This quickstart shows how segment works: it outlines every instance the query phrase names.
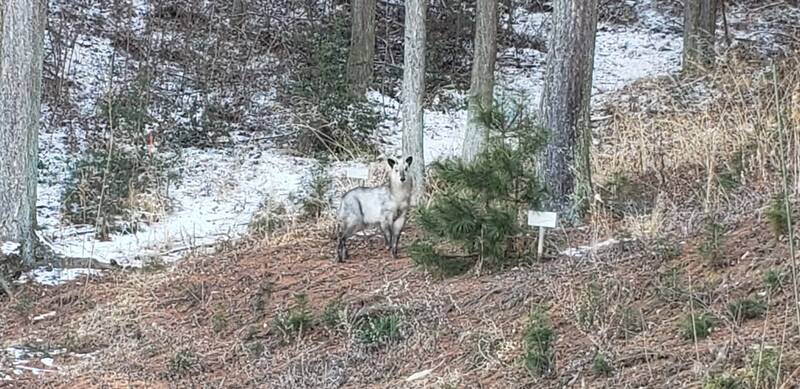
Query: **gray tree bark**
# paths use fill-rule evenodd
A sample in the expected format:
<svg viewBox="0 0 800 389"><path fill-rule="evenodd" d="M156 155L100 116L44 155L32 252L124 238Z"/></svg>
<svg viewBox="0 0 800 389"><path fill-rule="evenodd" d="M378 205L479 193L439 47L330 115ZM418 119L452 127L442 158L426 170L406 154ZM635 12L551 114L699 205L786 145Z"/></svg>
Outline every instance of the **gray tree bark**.
<svg viewBox="0 0 800 389"><path fill-rule="evenodd" d="M685 0L684 14L683 57L682 68L684 72L690 72L701 71L709 68L713 66L715 59L715 41L717 9L719 0Z"/></svg>
<svg viewBox="0 0 800 389"><path fill-rule="evenodd" d="M596 33L598 16L598 0L553 0L553 23L546 63L545 81L540 110L542 126L550 133L549 141L539 160L538 173L551 194L545 204L552 211L561 213L563 221L578 222L583 215L592 192L590 157L591 138L590 117L590 104Z"/></svg>
<svg viewBox="0 0 800 389"><path fill-rule="evenodd" d="M13 242L20 245L18 253L21 263L0 263L0 273L12 271L18 266L33 263L36 241L34 233L38 152L38 134L40 122L40 101L42 86L42 65L46 4L44 0L3 0L0 4L0 243Z"/></svg>
<svg viewBox="0 0 800 389"><path fill-rule="evenodd" d="M352 0L352 20L350 44L347 67L347 76L351 91L354 95L363 96L366 92L372 80L375 50L375 18L376 0Z"/></svg>
<svg viewBox="0 0 800 389"><path fill-rule="evenodd" d="M497 0L477 0L474 46L474 56L471 73L471 84L469 94L469 100L467 124L462 153L462 157L465 162L472 162L481 150L488 131L477 119L482 110L491 107L493 99L494 79L496 56L497 20Z"/></svg>
<svg viewBox="0 0 800 389"><path fill-rule="evenodd" d="M402 148L404 157L410 156L414 158L411 167L411 175L414 181L414 189L412 195L412 204L418 204L424 195L425 189L425 168L423 146L424 137L423 114L423 99L425 87L424 81L425 69L426 20L427 0L405 0L404 54L404 67L402 89L402 105L401 109L402 121Z"/></svg>

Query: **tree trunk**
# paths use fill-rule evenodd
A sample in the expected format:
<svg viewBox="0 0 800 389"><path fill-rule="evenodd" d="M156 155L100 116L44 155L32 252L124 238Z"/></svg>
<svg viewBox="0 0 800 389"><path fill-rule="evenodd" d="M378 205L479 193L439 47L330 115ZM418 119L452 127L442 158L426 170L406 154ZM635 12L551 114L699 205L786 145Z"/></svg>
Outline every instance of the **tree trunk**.
<svg viewBox="0 0 800 389"><path fill-rule="evenodd" d="M375 50L375 20L376 0L352 0L352 22L349 53L347 67L347 75L352 94L362 97L365 94L372 80Z"/></svg>
<svg viewBox="0 0 800 389"><path fill-rule="evenodd" d="M683 57L683 64L682 68L684 72L694 72L700 70L707 69L713 66L715 59L715 42L716 20L718 0L685 0L684 16Z"/></svg>
<svg viewBox="0 0 800 389"><path fill-rule="evenodd" d="M495 63L496 57L497 0L477 0L477 8L474 45L474 58L472 66L467 125L462 153L464 161L469 162L473 161L481 149L486 136L486 128L477 120L481 110L491 108L493 96Z"/></svg>
<svg viewBox="0 0 800 389"><path fill-rule="evenodd" d="M562 219L574 223L582 218L592 192L591 181L590 150L591 145L590 104L595 43L598 15L598 0L553 0L553 23L550 46L547 56L544 88L541 101L541 118L543 127L550 132L549 142L539 159L538 173L551 194L545 204L552 211L562 213Z"/></svg>
<svg viewBox="0 0 800 389"><path fill-rule="evenodd" d="M0 245L9 241L20 245L15 254L6 258L19 258L12 264L0 253L0 276L19 267L33 262L36 238L34 234L38 152L38 134L39 128L43 49L46 3L42 0L4 0L0 5Z"/></svg>
<svg viewBox="0 0 800 389"><path fill-rule="evenodd" d="M412 196L412 204L418 204L424 194L425 189L423 141L424 137L423 126L423 101L424 91L426 28L425 24L426 18L427 0L406 0L405 5L404 63L402 91L402 121L403 143L402 148L404 157L410 156L414 158L411 167L411 175L414 182L414 188Z"/></svg>

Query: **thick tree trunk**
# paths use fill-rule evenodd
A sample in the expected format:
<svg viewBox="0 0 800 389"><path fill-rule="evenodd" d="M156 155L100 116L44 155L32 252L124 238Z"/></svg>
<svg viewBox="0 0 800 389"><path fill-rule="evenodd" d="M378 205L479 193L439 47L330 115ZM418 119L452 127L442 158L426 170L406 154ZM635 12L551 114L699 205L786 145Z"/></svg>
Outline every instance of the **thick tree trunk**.
<svg viewBox="0 0 800 389"><path fill-rule="evenodd" d="M549 142L540 157L539 168L540 176L549 190L550 198L545 203L551 211L562 213L564 221L577 222L583 215L592 192L590 158L591 137L590 118L590 103L598 10L598 0L553 0L553 25L551 33L551 42L547 57L544 88L541 103L541 118L543 127L550 132Z"/></svg>
<svg viewBox="0 0 800 389"><path fill-rule="evenodd" d="M0 262L0 276L22 264L29 264L34 260L35 238L34 234L38 151L38 134L39 128L43 49L46 3L42 0L4 0L0 5L0 245L10 241L19 245L14 256L4 256L1 252ZM8 263L8 258L16 258L23 263ZM5 247L16 246L11 244Z"/></svg>
<svg viewBox="0 0 800 389"><path fill-rule="evenodd" d="M712 67L715 60L715 38L717 9L719 0L685 0L684 18L683 55L683 72L690 72L699 71Z"/></svg>
<svg viewBox="0 0 800 389"><path fill-rule="evenodd" d="M475 27L474 54L471 75L471 84L469 96L468 116L462 155L465 162L473 161L481 149L486 136L486 128L477 120L481 110L489 108L492 104L494 84L494 76L496 56L497 0L477 0L477 11Z"/></svg>
<svg viewBox="0 0 800 389"><path fill-rule="evenodd" d="M425 24L426 18L427 0L407 0L405 4L404 65L402 92L402 106L401 111L402 119L403 143L402 148L404 157L410 156L414 158L411 167L411 172L414 183L414 190L412 196L412 204L418 204L425 191L424 171L425 165L423 147L424 132L423 121L423 101L424 91L426 28Z"/></svg>
<svg viewBox="0 0 800 389"><path fill-rule="evenodd" d="M350 44L347 68L347 74L348 80L352 93L358 96L363 96L366 92L372 80L375 50L375 18L376 0L352 0L352 22Z"/></svg>

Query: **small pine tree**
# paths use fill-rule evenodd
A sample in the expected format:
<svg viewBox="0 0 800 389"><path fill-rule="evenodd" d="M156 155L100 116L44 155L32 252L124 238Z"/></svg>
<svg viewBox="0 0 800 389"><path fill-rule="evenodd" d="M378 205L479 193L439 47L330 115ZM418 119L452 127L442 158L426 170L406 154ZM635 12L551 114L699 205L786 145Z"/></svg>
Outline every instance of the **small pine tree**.
<svg viewBox="0 0 800 389"><path fill-rule="evenodd" d="M489 129L484 148L471 164L455 159L433 163L431 177L437 181L441 190L433 195L431 205L419 210L419 223L424 232L423 238L413 243L410 249L411 258L419 265L443 276L456 275L466 272L478 261L492 265L501 265L511 258L517 257L519 253L514 252L512 243L522 228L522 221L526 209L539 205L543 189L534 171L534 157L545 142L545 134L536 124L534 118L524 113L521 106L517 105L509 115L502 106L494 106L479 114L479 120Z"/></svg>

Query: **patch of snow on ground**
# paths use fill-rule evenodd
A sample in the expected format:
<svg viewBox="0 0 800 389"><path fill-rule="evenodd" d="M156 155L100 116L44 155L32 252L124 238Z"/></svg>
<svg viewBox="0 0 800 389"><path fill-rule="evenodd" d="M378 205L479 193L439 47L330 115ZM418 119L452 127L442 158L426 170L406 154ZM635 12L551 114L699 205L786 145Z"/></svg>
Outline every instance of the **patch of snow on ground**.
<svg viewBox="0 0 800 389"><path fill-rule="evenodd" d="M669 74L679 70L682 50L682 37L680 33L665 28L647 27L638 25L628 26L599 25L596 38L593 77L593 105L598 106L605 94L619 89L631 82L646 77ZM497 76L500 91L508 91L517 96L526 96L526 102L538 108L544 84L545 54L532 49L519 50L509 49L500 57L511 57L527 66L520 68L512 66L499 68ZM526 35L530 38L547 41L551 25L549 13L527 14L520 8L515 15L513 30ZM656 13L650 13L647 19L656 26L668 25L666 18Z"/></svg>
<svg viewBox="0 0 800 389"><path fill-rule="evenodd" d="M48 268L41 267L24 274L17 282L24 282L29 279L35 282L43 285L54 286L78 279L82 276L97 276L102 273L98 270L94 269L74 268L65 269L59 268L48 269Z"/></svg>
<svg viewBox="0 0 800 389"><path fill-rule="evenodd" d="M3 243L0 246L0 251L3 255L7 256L14 255L19 255L20 244L15 242L8 241Z"/></svg>
<svg viewBox="0 0 800 389"><path fill-rule="evenodd" d="M17 376L22 375L26 371L36 375L47 373L58 373L58 371L53 358L42 352L30 350L24 347L8 347L4 349L0 349L0 355L5 359L9 360L11 369L10 373ZM27 366L37 359L43 365L48 368L45 369ZM0 376L3 380L10 381L14 380L13 376L1 371ZM53 355L61 353L61 351L55 351Z"/></svg>
<svg viewBox="0 0 800 389"><path fill-rule="evenodd" d="M594 244L590 246L581 246L573 248L568 248L559 254L571 257L582 257L590 253L598 250L603 248L613 246L623 242L631 241L633 239L623 239L622 241L612 238L605 241L599 242Z"/></svg>
<svg viewBox="0 0 800 389"><path fill-rule="evenodd" d="M272 151L263 151L237 147L231 150L210 150L188 149L183 151L182 181L169 191L176 208L162 221L144 227L135 234L114 234L109 241L98 241L93 234L77 234L73 228L48 230L56 252L73 257L90 257L106 263L114 261L123 266L140 266L143 260L151 256L165 257L174 259L195 248L212 244L218 240L237 237L246 231L250 219L266 196L279 200L284 199L299 187L312 161L291 157Z"/></svg>

